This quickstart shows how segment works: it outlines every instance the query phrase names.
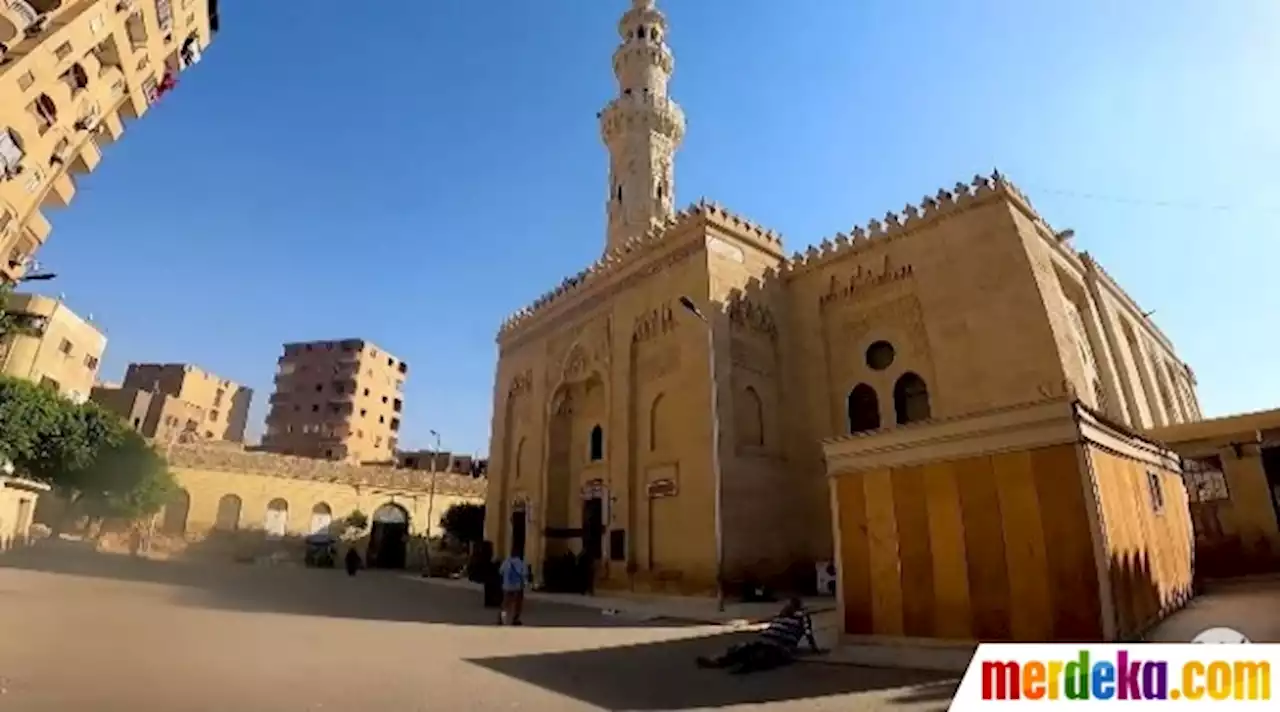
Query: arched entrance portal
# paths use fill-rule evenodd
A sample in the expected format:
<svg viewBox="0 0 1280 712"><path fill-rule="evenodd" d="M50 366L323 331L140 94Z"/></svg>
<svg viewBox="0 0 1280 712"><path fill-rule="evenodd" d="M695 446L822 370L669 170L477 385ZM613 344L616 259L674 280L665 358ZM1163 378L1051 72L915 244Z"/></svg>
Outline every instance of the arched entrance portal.
<svg viewBox="0 0 1280 712"><path fill-rule="evenodd" d="M511 555L523 558L526 556L527 520L527 502L523 499L518 501L513 505L510 520L511 529L510 550Z"/></svg>
<svg viewBox="0 0 1280 712"><path fill-rule="evenodd" d="M396 503L386 503L378 508L373 515L367 554L369 568L400 569L405 568L409 529L409 516L407 511Z"/></svg>

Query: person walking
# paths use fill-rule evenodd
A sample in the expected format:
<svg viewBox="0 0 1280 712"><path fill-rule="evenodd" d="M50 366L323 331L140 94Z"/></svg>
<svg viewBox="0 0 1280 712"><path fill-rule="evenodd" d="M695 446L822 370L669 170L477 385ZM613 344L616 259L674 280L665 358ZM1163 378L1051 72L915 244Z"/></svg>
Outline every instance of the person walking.
<svg viewBox="0 0 1280 712"><path fill-rule="evenodd" d="M357 573L362 564L361 558L354 546L350 546L345 557L345 565L348 575L354 577Z"/></svg>
<svg viewBox="0 0 1280 712"><path fill-rule="evenodd" d="M529 570L520 553L514 553L501 563L498 573L501 580L503 593L501 610L499 616L499 625L507 624L517 626L522 625L521 617L523 606L525 588L528 584Z"/></svg>

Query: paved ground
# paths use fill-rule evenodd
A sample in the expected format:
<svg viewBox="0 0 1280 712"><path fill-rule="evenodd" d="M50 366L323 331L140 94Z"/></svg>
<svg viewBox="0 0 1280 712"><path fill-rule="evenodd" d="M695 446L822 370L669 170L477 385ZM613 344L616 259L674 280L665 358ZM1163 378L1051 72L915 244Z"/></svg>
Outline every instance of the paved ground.
<svg viewBox="0 0 1280 712"><path fill-rule="evenodd" d="M1206 592L1191 601L1188 606L1164 621L1144 637L1148 642L1187 642L1206 629L1220 627L1234 628L1255 643L1280 643L1280 576L1211 584Z"/></svg>
<svg viewBox="0 0 1280 712"><path fill-rule="evenodd" d="M525 628L498 628L471 592L430 586L393 575L364 574L352 580L339 572L234 565L202 567L72 551L35 549L0 558L0 710L7 712L66 711L123 712L387 710L665 710L690 709L833 710L944 710L956 683L925 674L824 665L802 665L745 678L694 669L693 656L717 651L735 639L716 628L629 622L584 609L540 603L529 608Z"/></svg>

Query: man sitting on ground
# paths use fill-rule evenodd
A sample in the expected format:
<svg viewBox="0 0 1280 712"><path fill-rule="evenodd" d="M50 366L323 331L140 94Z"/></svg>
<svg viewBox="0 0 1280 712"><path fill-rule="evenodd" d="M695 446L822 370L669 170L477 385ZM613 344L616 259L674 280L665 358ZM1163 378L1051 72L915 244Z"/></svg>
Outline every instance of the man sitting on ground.
<svg viewBox="0 0 1280 712"><path fill-rule="evenodd" d="M822 652L815 639L811 617L799 599L791 598L776 617L772 619L756 640L743 644L731 646L724 655L714 658L698 657L697 662L699 667L707 668L726 669L735 674L739 674L775 668L792 662L796 657L801 639L805 639L813 653Z"/></svg>

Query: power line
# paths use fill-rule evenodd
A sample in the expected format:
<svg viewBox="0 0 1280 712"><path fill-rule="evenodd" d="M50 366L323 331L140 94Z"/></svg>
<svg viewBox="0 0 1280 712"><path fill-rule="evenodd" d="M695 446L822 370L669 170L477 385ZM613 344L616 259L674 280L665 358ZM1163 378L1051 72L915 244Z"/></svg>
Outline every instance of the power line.
<svg viewBox="0 0 1280 712"><path fill-rule="evenodd" d="M1142 207L1166 208L1210 212L1272 213L1280 214L1280 206L1245 206L1241 205L1198 203L1190 201L1183 201L1137 198L1058 189L1034 185L1027 185L1028 191L1033 194L1055 195L1064 197Z"/></svg>

